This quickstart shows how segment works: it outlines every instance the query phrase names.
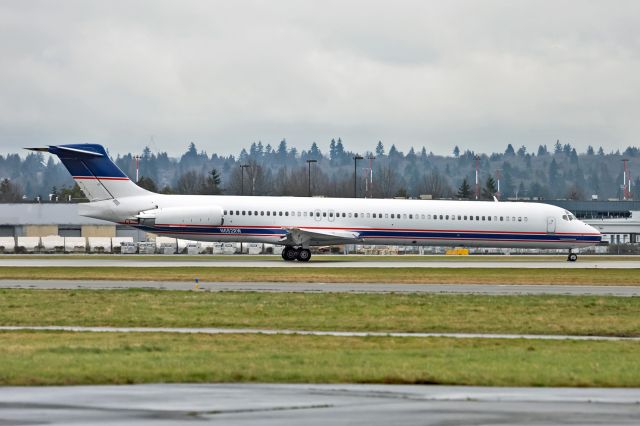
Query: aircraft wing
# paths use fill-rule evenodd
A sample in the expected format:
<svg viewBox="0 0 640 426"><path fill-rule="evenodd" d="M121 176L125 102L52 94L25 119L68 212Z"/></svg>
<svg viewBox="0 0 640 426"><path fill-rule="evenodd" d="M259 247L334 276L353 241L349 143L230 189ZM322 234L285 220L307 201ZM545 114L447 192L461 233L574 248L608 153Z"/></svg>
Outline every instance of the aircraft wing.
<svg viewBox="0 0 640 426"><path fill-rule="evenodd" d="M358 232L353 231L322 229L324 230L300 228L286 228L287 234L281 238L280 243L285 245L300 246L327 245L349 244L361 242Z"/></svg>

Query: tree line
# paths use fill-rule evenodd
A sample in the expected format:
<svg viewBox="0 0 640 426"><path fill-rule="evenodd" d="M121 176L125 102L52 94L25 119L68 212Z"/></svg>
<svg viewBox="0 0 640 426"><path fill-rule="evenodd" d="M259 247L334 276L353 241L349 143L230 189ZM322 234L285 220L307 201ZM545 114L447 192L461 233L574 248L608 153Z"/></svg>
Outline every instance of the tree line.
<svg viewBox="0 0 640 426"><path fill-rule="evenodd" d="M549 146L540 144L532 153L523 145L516 148L509 143L503 152L480 153L455 147L451 155L435 155L425 147L401 152L393 143L388 149L381 140L370 150L359 152L348 150L340 138L330 140L328 151L323 152L315 142L306 149L300 151L283 140L274 146L256 141L237 155L223 156L200 149L193 143L188 144L185 152L178 158L169 157L166 152L153 152L146 146L139 155L139 185L153 191L180 194L206 194L300 196L350 197L354 196L382 198L399 197L417 197L427 194L435 198L451 198L474 199L476 195L475 172L478 163L480 183L479 198L563 198L579 200L589 199L595 194L599 199L622 198L623 169L621 159L628 158L632 175L638 168L640 149L631 146L623 151L605 153L604 149L589 146L585 152L580 153L570 144L557 141ZM0 155L0 202L14 202L22 200L80 200L84 197L62 165L52 157L36 152L22 157L18 154ZM114 157L115 163L133 180L136 175L136 153L128 153ZM640 185L640 178L633 179L633 190ZM356 162L354 177L354 157L363 157Z"/></svg>

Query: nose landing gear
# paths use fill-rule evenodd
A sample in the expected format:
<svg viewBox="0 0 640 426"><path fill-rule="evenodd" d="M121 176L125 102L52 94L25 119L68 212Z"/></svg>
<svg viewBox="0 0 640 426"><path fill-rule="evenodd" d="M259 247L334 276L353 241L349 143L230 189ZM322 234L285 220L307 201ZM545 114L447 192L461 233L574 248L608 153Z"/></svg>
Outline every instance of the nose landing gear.
<svg viewBox="0 0 640 426"><path fill-rule="evenodd" d="M572 262L578 261L577 260L577 254L573 253L571 249L570 248L568 256L567 261Z"/></svg>
<svg viewBox="0 0 640 426"><path fill-rule="evenodd" d="M296 248L291 246L285 246L282 252L282 258L286 261L292 261L297 260L301 262L308 262L311 257L311 253L309 249L302 248L300 247Z"/></svg>

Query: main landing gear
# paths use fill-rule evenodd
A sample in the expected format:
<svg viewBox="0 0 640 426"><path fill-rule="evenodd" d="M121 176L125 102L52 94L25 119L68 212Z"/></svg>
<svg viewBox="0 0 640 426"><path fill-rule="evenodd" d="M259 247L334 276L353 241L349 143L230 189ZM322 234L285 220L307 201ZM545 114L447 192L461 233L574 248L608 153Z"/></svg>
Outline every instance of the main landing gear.
<svg viewBox="0 0 640 426"><path fill-rule="evenodd" d="M311 257L311 253L309 249L302 248L300 247L296 248L291 246L285 246L282 252L282 258L286 261L292 261L297 260L301 262L308 262Z"/></svg>
<svg viewBox="0 0 640 426"><path fill-rule="evenodd" d="M573 253L571 249L570 248L568 256L567 261L571 262L575 262L577 259L577 254Z"/></svg>

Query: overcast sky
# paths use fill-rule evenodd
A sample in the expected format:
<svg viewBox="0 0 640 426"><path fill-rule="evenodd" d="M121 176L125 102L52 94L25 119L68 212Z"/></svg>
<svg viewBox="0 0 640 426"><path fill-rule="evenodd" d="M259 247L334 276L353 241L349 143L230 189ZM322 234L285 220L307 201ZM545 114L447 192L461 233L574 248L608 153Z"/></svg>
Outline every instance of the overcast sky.
<svg viewBox="0 0 640 426"><path fill-rule="evenodd" d="M372 149L378 140L403 150L424 145L436 153L449 154L455 145L482 152L502 151L508 142L535 150L539 144L570 143L582 151L590 144L608 151L640 143L640 1L343 1L157 1L58 1L0 0L0 153L16 152L23 146L64 143L93 142L104 144L113 153L140 152L145 145L174 155L183 152L190 141L210 153L234 154L254 141L276 144L283 138L301 151L315 141L326 151L330 138L341 136L347 148L357 150Z"/></svg>

